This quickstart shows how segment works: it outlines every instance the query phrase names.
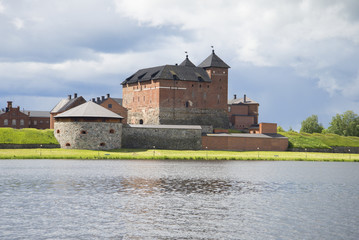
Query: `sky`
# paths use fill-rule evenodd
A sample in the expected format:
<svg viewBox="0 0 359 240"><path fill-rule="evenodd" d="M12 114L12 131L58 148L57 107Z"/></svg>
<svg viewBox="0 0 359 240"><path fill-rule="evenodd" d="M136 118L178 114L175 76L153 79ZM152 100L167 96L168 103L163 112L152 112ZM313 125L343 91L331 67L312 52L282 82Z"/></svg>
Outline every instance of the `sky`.
<svg viewBox="0 0 359 240"><path fill-rule="evenodd" d="M0 0L0 108L4 108L9 100L22 109L50 111L60 100L76 92L87 100L110 93L112 97L122 97L121 82L138 70L143 68L183 62L186 50L191 61L198 66L210 54L213 46L217 55L229 65L229 97L244 95L260 103L259 122L274 122L286 129L300 130L301 121L315 113L326 128L334 115L349 110L359 113L359 1L355 0L215 0L127 0Z"/></svg>

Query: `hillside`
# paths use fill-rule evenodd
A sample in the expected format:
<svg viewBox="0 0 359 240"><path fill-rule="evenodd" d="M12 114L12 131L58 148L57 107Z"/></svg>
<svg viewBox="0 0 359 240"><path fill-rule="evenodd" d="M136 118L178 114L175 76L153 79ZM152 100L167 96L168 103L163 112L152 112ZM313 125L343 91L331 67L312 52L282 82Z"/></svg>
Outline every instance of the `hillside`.
<svg viewBox="0 0 359 240"><path fill-rule="evenodd" d="M288 137L289 141L289 148L330 148L331 146L344 147L359 147L359 137L347 137L334 134L322 134L316 133L310 134L306 133L288 132L279 132L282 136Z"/></svg>
<svg viewBox="0 0 359 240"><path fill-rule="evenodd" d="M41 130L30 128L20 129L4 128L0 128L0 144L59 144L54 136L53 131L52 129Z"/></svg>

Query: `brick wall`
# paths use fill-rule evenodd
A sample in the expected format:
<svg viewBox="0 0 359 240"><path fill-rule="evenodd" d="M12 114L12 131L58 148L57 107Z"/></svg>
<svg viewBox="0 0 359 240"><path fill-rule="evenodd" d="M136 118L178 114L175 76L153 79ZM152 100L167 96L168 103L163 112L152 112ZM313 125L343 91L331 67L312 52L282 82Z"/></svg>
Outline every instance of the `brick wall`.
<svg viewBox="0 0 359 240"><path fill-rule="evenodd" d="M259 126L259 133L268 134L273 134L277 133L277 124L275 123L260 123Z"/></svg>
<svg viewBox="0 0 359 240"><path fill-rule="evenodd" d="M114 112L118 114L123 117L122 121L120 121L124 124L128 123L127 122L127 109L122 106L117 102L113 99L112 98L108 98L105 100L100 105L102 106L109 110Z"/></svg>
<svg viewBox="0 0 359 240"><path fill-rule="evenodd" d="M288 138L282 137L267 138L255 137L241 137L225 135L222 136L218 134L219 135L212 135L202 136L202 149L217 150L225 150L248 151L286 151L288 147Z"/></svg>

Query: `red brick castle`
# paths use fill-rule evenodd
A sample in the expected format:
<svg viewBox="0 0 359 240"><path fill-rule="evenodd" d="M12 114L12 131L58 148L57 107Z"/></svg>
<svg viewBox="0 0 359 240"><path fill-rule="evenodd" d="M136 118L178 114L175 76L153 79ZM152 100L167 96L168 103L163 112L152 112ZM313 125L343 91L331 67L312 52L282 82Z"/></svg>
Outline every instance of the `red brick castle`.
<svg viewBox="0 0 359 240"><path fill-rule="evenodd" d="M127 122L131 124L161 124L184 125L211 125L216 128L228 128L229 124L228 115L228 70L230 67L221 59L217 56L213 50L211 55L206 58L203 62L196 67L187 57L180 65L167 65L143 69L139 70L123 82L123 106L128 109L128 118Z"/></svg>

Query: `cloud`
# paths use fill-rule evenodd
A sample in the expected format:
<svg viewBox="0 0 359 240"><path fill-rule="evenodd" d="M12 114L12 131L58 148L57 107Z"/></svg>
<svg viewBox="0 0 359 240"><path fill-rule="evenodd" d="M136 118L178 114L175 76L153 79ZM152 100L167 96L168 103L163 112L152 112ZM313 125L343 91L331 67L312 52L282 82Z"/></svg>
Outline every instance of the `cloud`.
<svg viewBox="0 0 359 240"><path fill-rule="evenodd" d="M5 11L5 7L3 5L1 1L0 2L0 13L3 13Z"/></svg>
<svg viewBox="0 0 359 240"><path fill-rule="evenodd" d="M18 30L22 29L24 26L24 21L19 18L15 18L12 22L13 24L16 28Z"/></svg>

